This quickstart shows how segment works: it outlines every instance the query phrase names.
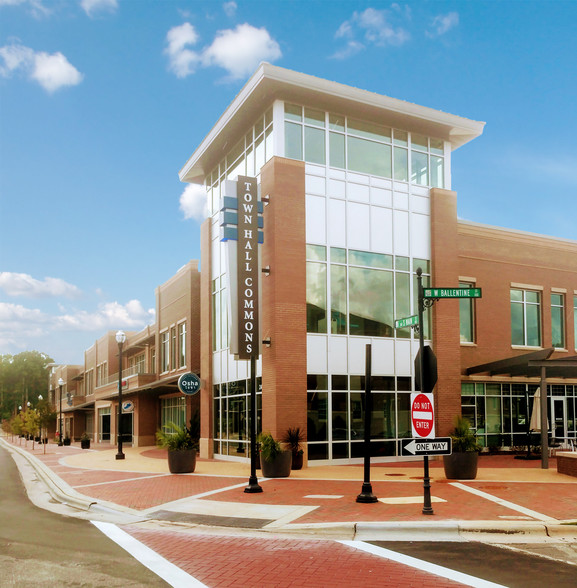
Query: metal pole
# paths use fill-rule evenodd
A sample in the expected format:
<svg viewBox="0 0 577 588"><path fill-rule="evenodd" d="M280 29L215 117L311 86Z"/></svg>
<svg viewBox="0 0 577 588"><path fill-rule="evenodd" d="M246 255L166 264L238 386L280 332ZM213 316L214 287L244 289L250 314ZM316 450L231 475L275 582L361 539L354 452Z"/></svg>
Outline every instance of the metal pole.
<svg viewBox="0 0 577 588"><path fill-rule="evenodd" d="M250 357L250 370L251 392L250 396L251 402L251 408L249 416L250 424L250 458L251 470L248 485L244 490L245 493L259 493L263 491L262 487L259 485L256 473L256 428L257 414L256 391L256 357L253 353Z"/></svg>
<svg viewBox="0 0 577 588"><path fill-rule="evenodd" d="M118 340L119 354L118 398L118 411L117 434L117 438L118 450L116 456L116 460L121 460L125 459L125 454L123 453L122 436L121 422L122 416L122 360L123 342Z"/></svg>
<svg viewBox="0 0 577 588"><path fill-rule="evenodd" d="M420 357L419 363L420 375L420 389L421 393L425 393L424 352L424 298L422 282L422 268L418 267L417 270L418 296L418 309ZM422 514L426 515L430 515L434 514L431 503L429 468L429 460L428 456L424 456L424 475L423 479L424 499Z"/></svg>
<svg viewBox="0 0 577 588"><path fill-rule="evenodd" d="M371 344L366 344L366 351L365 389L364 442L364 480L361 493L356 497L356 502L363 503L374 503L378 501L377 497L373 494L370 479L370 438L372 410L372 384L371 379L372 375L371 356Z"/></svg>
<svg viewBox="0 0 577 588"><path fill-rule="evenodd" d="M547 391L546 370L546 366L541 366L540 371L541 381L540 385L541 419L541 469L548 469L548 424L548 402Z"/></svg>
<svg viewBox="0 0 577 588"><path fill-rule="evenodd" d="M63 446L62 431L62 385L59 385L59 439L58 446Z"/></svg>

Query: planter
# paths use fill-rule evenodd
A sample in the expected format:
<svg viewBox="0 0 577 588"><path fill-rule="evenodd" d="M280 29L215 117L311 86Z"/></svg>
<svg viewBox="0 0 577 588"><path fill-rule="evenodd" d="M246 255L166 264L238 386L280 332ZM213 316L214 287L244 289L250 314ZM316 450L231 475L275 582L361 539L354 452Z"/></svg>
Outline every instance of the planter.
<svg viewBox="0 0 577 588"><path fill-rule="evenodd" d="M473 451L469 452L456 452L450 455L443 456L445 475L447 479L459 479L466 480L475 479L477 474L478 458L478 453Z"/></svg>
<svg viewBox="0 0 577 588"><path fill-rule="evenodd" d="M90 449L90 439L86 440L81 440L81 448L84 449Z"/></svg>
<svg viewBox="0 0 577 588"><path fill-rule="evenodd" d="M194 472L196 464L196 449L183 449L179 450L168 450L168 464L170 473L176 474L183 473L190 473Z"/></svg>
<svg viewBox="0 0 577 588"><path fill-rule="evenodd" d="M289 477L292 463L292 451L284 451L277 455L274 460L271 461L265 460L261 453L261 468L263 477L268 478L272 478Z"/></svg>
<svg viewBox="0 0 577 588"><path fill-rule="evenodd" d="M71 439L69 438L64 438L63 443L64 446L69 446L71 443Z"/></svg>
<svg viewBox="0 0 577 588"><path fill-rule="evenodd" d="M292 454L292 464L291 469L294 470L301 470L303 466L303 461L304 455L302 452L298 453L298 452Z"/></svg>

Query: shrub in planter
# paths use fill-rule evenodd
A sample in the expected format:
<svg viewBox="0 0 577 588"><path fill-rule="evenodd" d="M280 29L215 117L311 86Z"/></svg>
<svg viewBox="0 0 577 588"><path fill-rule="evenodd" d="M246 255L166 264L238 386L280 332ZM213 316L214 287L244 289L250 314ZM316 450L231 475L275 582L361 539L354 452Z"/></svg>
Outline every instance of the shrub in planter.
<svg viewBox="0 0 577 588"><path fill-rule="evenodd" d="M452 440L452 454L443 456L445 475L447 479L475 479L477 474L478 457L478 453L481 449L467 419L459 416L455 419L455 427L450 436Z"/></svg>
<svg viewBox="0 0 577 588"><path fill-rule="evenodd" d="M259 440L260 444L261 470L263 476L268 478L289 477L292 463L292 451L283 449L279 441L275 440L270 433L262 433Z"/></svg>
<svg viewBox="0 0 577 588"><path fill-rule="evenodd" d="M85 432L86 433L83 433L80 439L81 447L83 449L90 449L90 444L91 440L89 435Z"/></svg>
<svg viewBox="0 0 577 588"><path fill-rule="evenodd" d="M302 469L303 463L303 456L304 454L301 443L304 442L304 435L300 428L301 427L289 427L281 441L288 446L292 453L292 470L298 470Z"/></svg>
<svg viewBox="0 0 577 588"><path fill-rule="evenodd" d="M167 431L160 430L156 432L157 446L168 449L168 459L169 471L172 473L190 473L194 472L196 464L196 454L198 447L198 438L193 437L194 433L190 434L194 426L191 418L191 428L184 426L182 427L170 422L166 424Z"/></svg>
<svg viewBox="0 0 577 588"><path fill-rule="evenodd" d="M70 437L65 437L63 440L63 445L68 446L71 444L71 440Z"/></svg>

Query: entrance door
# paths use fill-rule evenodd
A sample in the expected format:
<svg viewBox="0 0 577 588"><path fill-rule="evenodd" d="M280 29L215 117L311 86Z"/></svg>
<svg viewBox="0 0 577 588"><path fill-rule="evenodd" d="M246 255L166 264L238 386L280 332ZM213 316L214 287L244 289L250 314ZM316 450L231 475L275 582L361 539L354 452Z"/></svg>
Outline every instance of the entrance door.
<svg viewBox="0 0 577 588"><path fill-rule="evenodd" d="M111 414L100 414L100 441L110 441L111 418Z"/></svg>
<svg viewBox="0 0 577 588"><path fill-rule="evenodd" d="M552 425L552 434L557 442L563 442L567 437L566 407L566 397L552 397L552 411L551 415Z"/></svg>
<svg viewBox="0 0 577 588"><path fill-rule="evenodd" d="M121 431L122 439L123 443L132 443L133 439L133 413L123 413L121 421Z"/></svg>

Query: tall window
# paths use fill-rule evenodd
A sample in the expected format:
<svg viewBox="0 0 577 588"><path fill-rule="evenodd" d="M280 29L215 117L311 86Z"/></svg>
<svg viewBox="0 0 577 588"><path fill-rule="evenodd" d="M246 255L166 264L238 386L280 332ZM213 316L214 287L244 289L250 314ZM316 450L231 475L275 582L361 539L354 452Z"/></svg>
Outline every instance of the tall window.
<svg viewBox="0 0 577 588"><path fill-rule="evenodd" d="M533 346L537 347L541 346L541 312L540 308L541 302L539 292L535 291L515 289L511 289L510 294L511 316L511 341L513 345L528 346Z"/></svg>
<svg viewBox="0 0 577 588"><path fill-rule="evenodd" d="M179 345L178 354L178 367L181 368L186 366L186 323L182 323L178 325L178 341Z"/></svg>
<svg viewBox="0 0 577 588"><path fill-rule="evenodd" d="M575 295L573 300L574 304L574 345L577 350L577 295Z"/></svg>
<svg viewBox="0 0 577 588"><path fill-rule="evenodd" d="M306 245L307 262L306 267L306 291L307 313L307 332L316 333L327 333L327 277L326 248L322 246L312 245Z"/></svg>
<svg viewBox="0 0 577 588"><path fill-rule="evenodd" d="M177 330L175 326L170 328L170 346L171 350L170 369L174 370L177 366L177 353L178 349L177 344Z"/></svg>
<svg viewBox="0 0 577 588"><path fill-rule="evenodd" d="M459 303L460 317L460 342L475 342L474 321L474 303L473 299L460 299ZM469 288L473 287L473 284L461 282L459 284L459 288Z"/></svg>
<svg viewBox="0 0 577 588"><path fill-rule="evenodd" d="M170 332L166 331L160 334L160 373L168 371L169 367L169 333Z"/></svg>
<svg viewBox="0 0 577 588"><path fill-rule="evenodd" d="M564 325L565 321L564 304L564 294L551 293L551 314L552 336L552 346L556 348L565 348L565 330Z"/></svg>

